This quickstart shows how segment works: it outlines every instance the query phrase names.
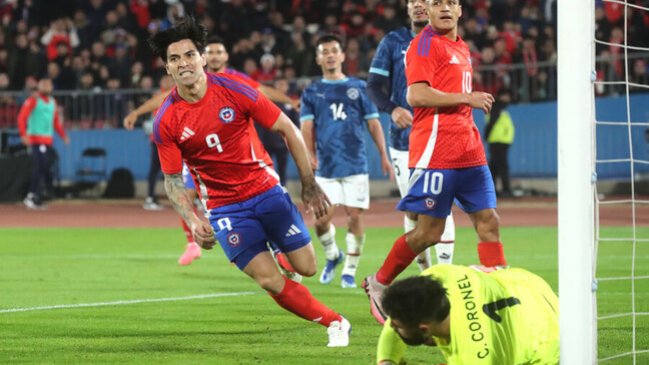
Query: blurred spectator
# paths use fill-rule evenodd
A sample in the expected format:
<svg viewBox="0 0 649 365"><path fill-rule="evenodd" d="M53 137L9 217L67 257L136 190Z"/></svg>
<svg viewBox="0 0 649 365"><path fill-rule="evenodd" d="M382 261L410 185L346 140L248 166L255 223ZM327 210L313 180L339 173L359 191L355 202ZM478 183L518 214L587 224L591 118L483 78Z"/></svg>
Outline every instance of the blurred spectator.
<svg viewBox="0 0 649 365"><path fill-rule="evenodd" d="M59 64L55 62L51 62L47 64L47 78L51 80L54 85L54 89L65 90L69 90L75 88L76 82L72 69L64 66L59 66Z"/></svg>
<svg viewBox="0 0 649 365"><path fill-rule="evenodd" d="M10 50L8 62L8 71L12 76L12 80L9 86L13 89L19 89L24 79L29 75L27 74L29 65L34 60L31 60L28 39L26 34L22 33L16 36L14 48Z"/></svg>
<svg viewBox="0 0 649 365"><path fill-rule="evenodd" d="M632 65L630 77L630 82L640 85L644 85L645 88L631 86L631 91L636 92L642 91L646 91L649 86L649 76L647 62L645 59L637 59L632 61Z"/></svg>
<svg viewBox="0 0 649 365"><path fill-rule="evenodd" d="M303 38L302 39L303 44L308 44L310 41L310 36L306 24L304 17L299 15L293 19L292 28L292 32L290 35L289 45L291 44L291 40L295 43L297 37Z"/></svg>
<svg viewBox="0 0 649 365"><path fill-rule="evenodd" d="M128 85L130 71L132 63L128 56L128 51L127 46L123 44L119 44L115 49L115 53L113 58L110 61L108 65L109 70L112 77L116 78L121 82L119 84Z"/></svg>
<svg viewBox="0 0 649 365"><path fill-rule="evenodd" d="M288 44L288 41L279 41L276 36L274 32L271 28L266 28L261 35L257 47L265 54L273 53L282 52L285 48L284 44Z"/></svg>
<svg viewBox="0 0 649 365"><path fill-rule="evenodd" d="M105 104L104 105L103 116L104 128L110 127L111 128L122 127L122 121L126 114L126 101L124 95L119 90L121 86L120 80L116 78L110 78L106 84L106 89L109 93Z"/></svg>
<svg viewBox="0 0 649 365"><path fill-rule="evenodd" d="M397 13L394 7L390 5L384 6L383 12L377 19L374 23L374 27L381 29L385 33L387 33L404 25L404 23L402 19L397 18Z"/></svg>
<svg viewBox="0 0 649 365"><path fill-rule="evenodd" d="M94 0L81 1L48 0L47 7L39 5L45 0L13 0L0 4L0 71L9 74L11 90L21 90L27 77L54 73L56 89L75 88L84 72L91 71L96 84L105 88L109 79L118 78L122 88L137 88L144 74L157 79L166 73L163 62L152 54L145 41L149 36L170 25L175 16L191 12L214 33L223 37L231 48L230 64L238 69L258 70L258 77L267 82L284 72L300 77L314 77L321 71L313 61L313 39L324 33L338 34L349 44L346 73L363 77L367 70L366 63L387 31L401 25L404 20L395 14L405 13L406 2L400 1L358 0L319 1L301 0L266 2L254 0L211 1L207 0ZM463 4L463 20L458 32L469 46L474 64L476 89L483 86L490 92L509 85L525 98L539 100L555 97L556 75L556 0L466 0ZM598 1L595 5L596 36L598 40L620 43L624 41L625 18L628 45L649 48L649 12L615 3ZM597 65L599 78L610 81L623 79L624 69L622 47L596 44ZM265 72L260 60L265 53L273 55L275 62L271 73ZM597 87L602 95L620 92L620 86ZM644 6L645 1L630 0L629 4ZM646 72L632 75L638 79L646 78ZM635 50L629 49L629 57L634 60ZM523 63L524 69L517 65L511 68L506 65ZM53 60L59 68L47 64ZM304 84L295 80L290 85ZM629 61L630 72L635 65ZM254 65L245 60L252 58ZM638 56L646 62L648 57Z"/></svg>
<svg viewBox="0 0 649 365"><path fill-rule="evenodd" d="M65 49L68 55L72 53L73 48L76 48L80 43L75 26L70 18L61 18L52 21L49 28L41 38L41 42L46 48L46 54L49 61L56 59L60 54L61 49ZM60 44L63 48L58 48Z"/></svg>
<svg viewBox="0 0 649 365"><path fill-rule="evenodd" d="M244 62L243 71L245 74L250 75L251 78L255 79L255 76L258 72L258 68L257 64L254 59L250 58L247 58Z"/></svg>
<svg viewBox="0 0 649 365"><path fill-rule="evenodd" d="M343 64L343 73L350 76L354 76L358 77L363 78L367 77L367 73L369 69L369 61L365 54L361 51L359 41L355 38L350 38L347 43L345 53L345 61Z"/></svg>
<svg viewBox="0 0 649 365"><path fill-rule="evenodd" d="M129 83L124 87L137 88L141 81L144 75L143 71L145 71L141 62L134 62L131 67L130 70Z"/></svg>
<svg viewBox="0 0 649 365"><path fill-rule="evenodd" d="M142 29L146 29L146 28L150 22L150 18L149 5L147 0L129 0L129 9L135 17L137 26Z"/></svg>
<svg viewBox="0 0 649 365"><path fill-rule="evenodd" d="M101 42L105 48L105 52L108 58L114 56L115 49L120 43L125 41L126 31L118 25L119 18L116 11L109 11L106 15L106 19L105 21L106 25L101 33L100 38Z"/></svg>
<svg viewBox="0 0 649 365"><path fill-rule="evenodd" d="M88 128L92 126L93 121L97 119L99 100L95 94L99 89L95 84L95 78L91 72L86 72L81 76L78 89L79 93L74 96L74 101L67 106L72 110L68 110L68 115L75 121L80 123L80 127L84 128Z"/></svg>
<svg viewBox="0 0 649 365"><path fill-rule="evenodd" d="M264 31L264 35L268 37L273 36L273 41L275 49L265 49L266 52L270 52L275 53L279 50L285 50L290 44L290 33L284 29L285 20L281 12L276 11L272 11L269 16L270 26Z"/></svg>
<svg viewBox="0 0 649 365"><path fill-rule="evenodd" d="M292 44L285 54L288 61L288 64L293 66L298 76L304 76L313 67L313 55L315 51L312 49L308 48L301 33L297 32L293 32L291 35Z"/></svg>
<svg viewBox="0 0 649 365"><path fill-rule="evenodd" d="M259 82L265 84L270 84L276 77L278 72L275 66L275 57L271 54L265 54L260 58L260 63L261 67L256 69L254 72L250 73L246 72L250 77Z"/></svg>

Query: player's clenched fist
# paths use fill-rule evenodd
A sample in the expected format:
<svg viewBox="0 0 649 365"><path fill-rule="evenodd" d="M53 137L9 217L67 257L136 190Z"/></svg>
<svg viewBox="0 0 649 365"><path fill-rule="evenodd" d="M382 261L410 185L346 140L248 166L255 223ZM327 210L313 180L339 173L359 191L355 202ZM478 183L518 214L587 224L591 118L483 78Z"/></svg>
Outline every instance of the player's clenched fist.
<svg viewBox="0 0 649 365"><path fill-rule="evenodd" d="M307 183L303 183L302 199L308 211L313 210L316 220L327 214L327 210L331 205L331 204L327 196L318 184L314 180Z"/></svg>
<svg viewBox="0 0 649 365"><path fill-rule="evenodd" d="M215 245L216 241L213 230L212 226L208 223L201 221L200 223L192 225L192 234L195 240L202 248L207 249L211 249Z"/></svg>
<svg viewBox="0 0 649 365"><path fill-rule="evenodd" d="M485 113L489 113L495 100L491 94L483 92L471 92L469 95L469 105L474 108L482 109Z"/></svg>

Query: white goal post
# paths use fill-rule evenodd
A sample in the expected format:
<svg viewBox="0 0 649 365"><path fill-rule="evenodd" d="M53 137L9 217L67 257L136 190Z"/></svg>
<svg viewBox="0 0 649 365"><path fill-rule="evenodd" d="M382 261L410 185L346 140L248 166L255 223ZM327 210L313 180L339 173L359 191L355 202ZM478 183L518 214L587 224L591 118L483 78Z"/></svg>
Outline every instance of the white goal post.
<svg viewBox="0 0 649 365"><path fill-rule="evenodd" d="M594 208L595 192L594 100L593 77L595 68L594 57L594 0L557 0L558 12L558 187L558 235L561 365L592 365L597 363L597 318L595 288L595 212Z"/></svg>

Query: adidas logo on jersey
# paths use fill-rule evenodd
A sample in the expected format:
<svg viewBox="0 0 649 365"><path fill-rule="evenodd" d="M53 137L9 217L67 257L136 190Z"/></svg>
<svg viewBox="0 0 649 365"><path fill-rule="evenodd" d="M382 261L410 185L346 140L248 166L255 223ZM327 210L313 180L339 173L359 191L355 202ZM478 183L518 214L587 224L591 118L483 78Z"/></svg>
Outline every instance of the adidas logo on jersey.
<svg viewBox="0 0 649 365"><path fill-rule="evenodd" d="M285 236L286 237L290 237L298 234L302 232L297 226L293 225L292 224Z"/></svg>
<svg viewBox="0 0 649 365"><path fill-rule="evenodd" d="M195 134L196 133L187 127L184 127L180 140L180 142L182 142L189 138Z"/></svg>
<svg viewBox="0 0 649 365"><path fill-rule="evenodd" d="M459 61L457 57L455 56L457 55L453 55L449 63L452 64L459 64Z"/></svg>

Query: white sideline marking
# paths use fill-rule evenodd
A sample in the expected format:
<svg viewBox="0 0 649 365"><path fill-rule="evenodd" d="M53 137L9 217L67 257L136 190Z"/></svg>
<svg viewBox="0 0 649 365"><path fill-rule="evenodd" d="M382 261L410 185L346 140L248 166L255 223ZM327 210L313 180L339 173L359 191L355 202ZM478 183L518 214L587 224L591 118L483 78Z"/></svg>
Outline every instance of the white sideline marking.
<svg viewBox="0 0 649 365"><path fill-rule="evenodd" d="M112 306L159 302L179 301L200 299L237 296L252 295L257 294L254 292L233 292L229 293L219 293L196 295L181 297L144 299L115 301L111 302L86 303L72 304L66 304L46 306L19 308L5 309L0 309L0 314L5 313L11 313L33 311L76 308L91 307Z"/></svg>

